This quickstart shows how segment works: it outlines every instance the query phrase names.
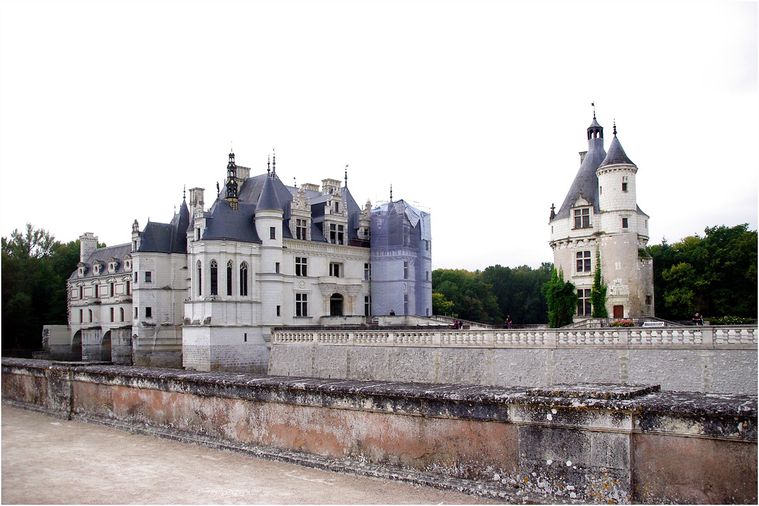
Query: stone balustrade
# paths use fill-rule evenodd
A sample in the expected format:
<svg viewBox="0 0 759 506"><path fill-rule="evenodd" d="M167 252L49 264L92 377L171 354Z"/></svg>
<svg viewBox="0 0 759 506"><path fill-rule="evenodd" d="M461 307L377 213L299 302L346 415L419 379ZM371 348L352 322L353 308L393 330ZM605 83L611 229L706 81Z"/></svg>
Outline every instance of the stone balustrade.
<svg viewBox="0 0 759 506"><path fill-rule="evenodd" d="M490 329L472 330L450 329L423 329L416 330L402 329L320 330L316 329L300 330L293 328L276 329L272 334L272 344L299 343L312 343L335 345L419 346L488 347L500 348L527 347L555 348L584 346L641 347L660 347L665 346L713 349L724 347L729 348L737 346L757 348L757 326L702 327L628 328L572 329L568 330L558 329L529 330L515 329Z"/></svg>

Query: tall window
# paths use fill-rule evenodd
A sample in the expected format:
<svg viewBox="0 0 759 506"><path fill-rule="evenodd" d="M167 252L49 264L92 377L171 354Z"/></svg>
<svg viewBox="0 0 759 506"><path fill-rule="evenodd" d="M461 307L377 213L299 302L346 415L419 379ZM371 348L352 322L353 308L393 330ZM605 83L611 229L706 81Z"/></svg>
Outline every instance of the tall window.
<svg viewBox="0 0 759 506"><path fill-rule="evenodd" d="M623 219L622 217L622 227L623 229L627 229L629 225L628 218L624 217Z"/></svg>
<svg viewBox="0 0 759 506"><path fill-rule="evenodd" d="M403 279L408 279L409 273L409 265L408 261L404 261L403 264Z"/></svg>
<svg viewBox="0 0 759 506"><path fill-rule="evenodd" d="M371 279L371 264L369 263L364 263L364 280L368 281L369 280Z"/></svg>
<svg viewBox="0 0 759 506"><path fill-rule="evenodd" d="M591 251L581 251L576 253L576 272L580 273L584 272L589 274L591 271Z"/></svg>
<svg viewBox="0 0 759 506"><path fill-rule="evenodd" d="M89 322L93 322L93 314L91 308L88 312Z"/></svg>
<svg viewBox="0 0 759 506"><path fill-rule="evenodd" d="M81 308L79 311L79 322L82 323L83 321L83 311Z"/></svg>
<svg viewBox="0 0 759 506"><path fill-rule="evenodd" d="M365 296L364 299L364 315L367 317L371 315L370 304L370 296Z"/></svg>
<svg viewBox="0 0 759 506"><path fill-rule="evenodd" d="M198 296L202 296L202 265L200 260L198 260L196 264L196 270L197 276L196 274L197 290L197 294Z"/></svg>
<svg viewBox="0 0 759 506"><path fill-rule="evenodd" d="M210 295L215 296L213 295L218 295L218 265L216 261L212 260L210 264Z"/></svg>
<svg viewBox="0 0 759 506"><path fill-rule="evenodd" d="M114 322L115 318L115 308L111 307L110 310L110 321L113 322Z"/></svg>
<svg viewBox="0 0 759 506"><path fill-rule="evenodd" d="M574 228L590 228L590 208L581 208L579 209L574 209Z"/></svg>
<svg viewBox="0 0 759 506"><path fill-rule="evenodd" d="M99 297L99 285L96 283L94 286L94 297L97 298Z"/></svg>
<svg viewBox="0 0 759 506"><path fill-rule="evenodd" d="M126 295L131 295L131 284L130 280L126 280Z"/></svg>
<svg viewBox="0 0 759 506"><path fill-rule="evenodd" d="M83 288L81 285L79 288L79 299L83 299L84 298L83 293ZM80 320L81 322L81 319Z"/></svg>
<svg viewBox="0 0 759 506"><path fill-rule="evenodd" d="M295 297L296 299L296 317L308 317L308 301L306 293L296 293Z"/></svg>
<svg viewBox="0 0 759 506"><path fill-rule="evenodd" d="M578 289L577 292L578 297L577 308L577 312L578 316L591 316L591 301L590 297L591 289Z"/></svg>
<svg viewBox="0 0 759 506"><path fill-rule="evenodd" d="M296 238L302 240L307 240L307 223L308 223L306 219L296 219Z"/></svg>
<svg viewBox="0 0 759 506"><path fill-rule="evenodd" d="M123 322L125 318L125 313L124 308L119 308L119 311L120 321Z"/></svg>
<svg viewBox="0 0 759 506"><path fill-rule="evenodd" d="M138 317L138 307L134 307L134 318L137 319Z"/></svg>
<svg viewBox="0 0 759 506"><path fill-rule="evenodd" d="M111 282L109 286L110 294L110 295L112 298L115 294L115 287L113 282Z"/></svg>
<svg viewBox="0 0 759 506"><path fill-rule="evenodd" d="M227 288L226 293L227 297L232 295L232 287L233 279L232 281L233 273L233 264L231 260L227 262L226 273L226 284Z"/></svg>
<svg viewBox="0 0 759 506"><path fill-rule="evenodd" d="M295 275L304 277L308 275L307 272L307 257L295 257Z"/></svg>
<svg viewBox="0 0 759 506"><path fill-rule="evenodd" d="M248 266L246 262L242 262L240 266L239 273L239 284L240 296L248 296Z"/></svg>
<svg viewBox="0 0 759 506"><path fill-rule="evenodd" d="M270 227L270 239L276 239L276 227Z"/></svg>
<svg viewBox="0 0 759 506"><path fill-rule="evenodd" d="M343 273L342 264L340 263L331 262L329 266L329 270L330 274L328 275L335 277L342 277L342 271Z"/></svg>
<svg viewBox="0 0 759 506"><path fill-rule="evenodd" d="M628 186L627 177L625 176L623 176L622 185L622 190L623 192L627 192L628 190Z"/></svg>
<svg viewBox="0 0 759 506"><path fill-rule="evenodd" d="M150 271L146 271L144 274L146 283L151 283L152 281L152 272Z"/></svg>
<svg viewBox="0 0 759 506"><path fill-rule="evenodd" d="M344 225L334 224L330 224L330 231L329 242L333 244L344 244Z"/></svg>
<svg viewBox="0 0 759 506"><path fill-rule="evenodd" d="M404 314L408 315L409 313L409 299L408 294L404 294Z"/></svg>

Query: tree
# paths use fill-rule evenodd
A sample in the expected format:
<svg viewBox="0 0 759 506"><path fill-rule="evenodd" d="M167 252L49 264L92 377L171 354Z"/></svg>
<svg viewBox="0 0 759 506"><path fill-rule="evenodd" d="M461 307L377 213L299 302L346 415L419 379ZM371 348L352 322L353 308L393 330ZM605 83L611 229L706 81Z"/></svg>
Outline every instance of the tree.
<svg viewBox="0 0 759 506"><path fill-rule="evenodd" d="M564 280L562 270L557 271L554 267L551 272L551 279L545 283L543 288L548 306L548 319L549 327L556 328L566 325L572 322L577 302L577 297L574 285L570 282Z"/></svg>
<svg viewBox="0 0 759 506"><path fill-rule="evenodd" d="M452 316L456 316L454 312L454 303L446 298L444 294L439 292L433 291L432 294L432 299L433 313L437 315Z"/></svg>
<svg viewBox="0 0 759 506"><path fill-rule="evenodd" d="M606 307L607 295L607 287L602 278L600 255L600 251L596 249L596 266L593 284L591 288L591 294L592 318L608 318L608 312Z"/></svg>
<svg viewBox="0 0 759 506"><path fill-rule="evenodd" d="M748 230L748 224L730 227L723 226L707 227L703 238L697 235L687 237L671 245L665 241L648 249L654 261L654 289L657 302L656 315L670 319L689 319L695 311L714 317L723 316L757 317L757 232Z"/></svg>
<svg viewBox="0 0 759 506"><path fill-rule="evenodd" d="M14 229L9 238L2 237L0 249L2 256L2 322L3 348L28 349L38 349L41 344L41 331L43 323L65 324L67 320L67 307L66 280L75 269L79 258L79 242L75 241L64 244L57 242L53 235L43 229L37 229L27 223L24 233Z"/></svg>

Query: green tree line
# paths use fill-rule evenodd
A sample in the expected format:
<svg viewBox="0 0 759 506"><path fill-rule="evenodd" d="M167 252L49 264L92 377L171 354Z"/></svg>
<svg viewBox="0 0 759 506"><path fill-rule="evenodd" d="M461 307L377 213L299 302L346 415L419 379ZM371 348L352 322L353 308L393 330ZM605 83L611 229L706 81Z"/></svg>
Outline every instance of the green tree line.
<svg viewBox="0 0 759 506"><path fill-rule="evenodd" d="M32 350L41 348L41 332L43 324L67 324L67 293L66 280L76 268L79 261L79 240L66 243L59 242L47 231L35 228L28 223L23 231L14 230L8 238L3 237L1 241L2 293L2 349L23 349Z"/></svg>

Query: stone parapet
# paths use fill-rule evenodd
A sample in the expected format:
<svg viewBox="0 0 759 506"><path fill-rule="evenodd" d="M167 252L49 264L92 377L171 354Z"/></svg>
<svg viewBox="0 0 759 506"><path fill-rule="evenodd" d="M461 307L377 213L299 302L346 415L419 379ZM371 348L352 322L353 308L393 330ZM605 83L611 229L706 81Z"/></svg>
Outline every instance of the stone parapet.
<svg viewBox="0 0 759 506"><path fill-rule="evenodd" d="M309 329L277 328L272 333L268 373L276 375L391 381L400 378L419 382L538 387L587 381L610 383L657 383L665 390L757 394L757 330L756 326L706 327L559 329L496 329L462 330L443 328L390 328L368 329L313 328Z"/></svg>
<svg viewBox="0 0 759 506"><path fill-rule="evenodd" d="M116 366L59 364L38 360L2 359L3 399L23 406L159 435L337 470L387 476L499 498L511 502L584 502L613 503L641 502L756 503L756 396L661 392L657 385L555 385L549 388L497 387L292 378L225 373L208 373Z"/></svg>

